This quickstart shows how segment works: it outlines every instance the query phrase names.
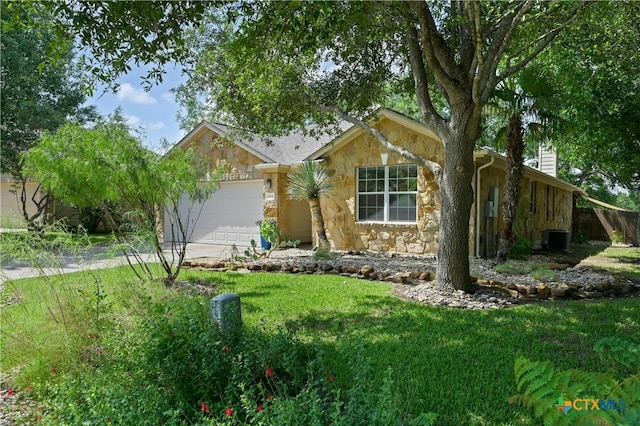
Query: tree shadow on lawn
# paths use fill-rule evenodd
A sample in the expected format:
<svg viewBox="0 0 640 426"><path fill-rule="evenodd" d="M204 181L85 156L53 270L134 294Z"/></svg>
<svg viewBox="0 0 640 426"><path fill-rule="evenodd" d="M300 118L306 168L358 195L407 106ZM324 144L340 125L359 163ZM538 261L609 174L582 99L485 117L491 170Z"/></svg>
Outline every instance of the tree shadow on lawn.
<svg viewBox="0 0 640 426"><path fill-rule="evenodd" d="M421 412L435 412L439 414L439 424L471 424L485 421L491 424L526 424L535 423L524 409L508 405L508 398L517 393L513 371L515 358L525 357L538 361L553 360L559 369L576 368L598 371L606 370L592 349L597 339L613 336L628 338L628 331L618 325L627 323L640 335L640 326L630 320L637 305L615 301L583 302L557 302L523 306L509 309L480 311L428 306L381 297L369 297L364 301L369 313L364 315L346 314L340 311L318 311L288 322L288 326L304 333L320 333L335 346L337 353L348 353L350 348L361 341L376 371L393 368L398 393L407 396L406 409L415 415ZM371 377L374 386L380 386L379 378Z"/></svg>

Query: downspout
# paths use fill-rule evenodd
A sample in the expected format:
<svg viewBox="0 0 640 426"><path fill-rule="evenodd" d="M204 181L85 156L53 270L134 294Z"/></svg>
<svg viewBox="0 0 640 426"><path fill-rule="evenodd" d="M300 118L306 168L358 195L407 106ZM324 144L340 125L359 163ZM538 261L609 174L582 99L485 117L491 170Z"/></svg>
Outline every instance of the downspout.
<svg viewBox="0 0 640 426"><path fill-rule="evenodd" d="M480 205L481 197L480 193L481 183L481 176L480 171L492 165L495 161L495 157L491 156L490 162L477 168L476 173L476 209L475 232L475 257L479 259L480 237L480 212L481 210Z"/></svg>

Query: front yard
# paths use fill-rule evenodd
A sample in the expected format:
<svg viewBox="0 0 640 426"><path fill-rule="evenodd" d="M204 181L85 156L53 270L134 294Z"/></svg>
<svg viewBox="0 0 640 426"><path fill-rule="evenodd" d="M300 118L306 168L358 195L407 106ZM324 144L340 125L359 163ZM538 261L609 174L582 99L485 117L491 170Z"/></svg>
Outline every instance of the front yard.
<svg viewBox="0 0 640 426"><path fill-rule="evenodd" d="M7 284L3 295L2 320L2 372L9 373L1 387L5 396L28 398L30 408L14 415L26 422L39 420L47 424L101 424L108 421L118 424L388 424L430 424L431 413L437 414L436 425L532 425L541 423L530 410L509 403L509 398L517 393L513 364L519 356L535 361L552 360L558 371L572 368L624 377L628 370L615 370L592 349L599 339L612 336L640 344L639 299L551 302L498 310L467 310L426 306L392 297L390 284L351 279L338 276L218 273L203 271L184 271L180 278L184 285L166 289L161 283L139 284L125 267L67 275L60 278L23 280ZM209 317L209 297L228 292L239 294L242 304L243 331L230 337L215 332Z"/></svg>

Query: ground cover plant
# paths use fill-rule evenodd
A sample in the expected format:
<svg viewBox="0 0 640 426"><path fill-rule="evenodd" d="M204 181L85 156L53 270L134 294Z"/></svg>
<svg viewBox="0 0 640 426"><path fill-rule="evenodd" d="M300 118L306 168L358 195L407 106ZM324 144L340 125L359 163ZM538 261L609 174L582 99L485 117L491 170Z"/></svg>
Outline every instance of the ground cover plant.
<svg viewBox="0 0 640 426"><path fill-rule="evenodd" d="M335 276L219 273L184 270L179 281L193 284L166 287L160 282L140 283L126 267L54 277L8 282L2 300L14 299L14 303L2 308L2 370L13 374L12 389L37 401L31 415L45 424L101 424L108 421L124 424L265 424L430 424L437 413L436 424L538 425L538 419L527 409L508 402L518 392L513 365L518 357L536 361L552 360L558 370L579 369L589 372L603 372L609 367L592 348L602 338L616 337L639 342L638 299L542 303L501 310L474 311L422 305L391 297L389 285ZM209 316L209 297L222 292L238 293L242 300L243 332L232 336L216 334Z"/></svg>

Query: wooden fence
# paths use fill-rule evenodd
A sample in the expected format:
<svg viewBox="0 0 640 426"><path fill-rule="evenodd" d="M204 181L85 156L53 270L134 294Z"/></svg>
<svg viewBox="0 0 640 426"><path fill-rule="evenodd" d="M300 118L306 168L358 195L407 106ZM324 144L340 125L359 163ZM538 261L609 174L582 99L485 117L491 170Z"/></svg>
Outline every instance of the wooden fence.
<svg viewBox="0 0 640 426"><path fill-rule="evenodd" d="M621 211L585 208L576 208L574 212L572 232L574 236L579 235L583 235L592 240L597 240L610 241L614 230L623 237L625 243L640 247L640 212Z"/></svg>

